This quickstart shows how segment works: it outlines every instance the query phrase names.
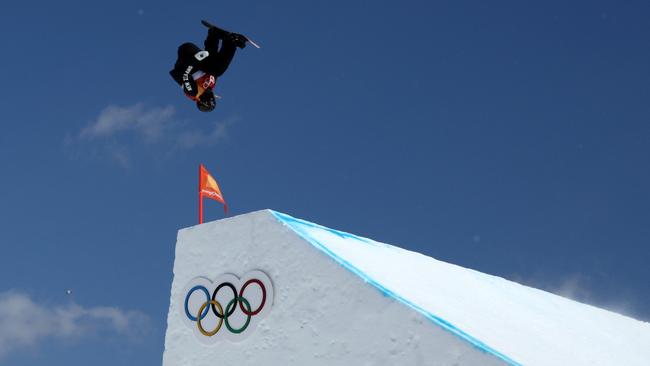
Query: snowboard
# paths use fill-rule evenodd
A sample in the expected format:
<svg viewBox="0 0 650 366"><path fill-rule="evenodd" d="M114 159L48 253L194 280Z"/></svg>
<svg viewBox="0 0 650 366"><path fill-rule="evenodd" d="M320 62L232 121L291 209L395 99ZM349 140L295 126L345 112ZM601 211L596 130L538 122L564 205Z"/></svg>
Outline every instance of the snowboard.
<svg viewBox="0 0 650 366"><path fill-rule="evenodd" d="M225 32L231 33L230 32L223 29L212 24L205 20L201 20L201 23L208 28L216 28ZM256 48L261 48L260 46L248 37L244 35L242 36L245 38L246 42L250 44Z"/></svg>

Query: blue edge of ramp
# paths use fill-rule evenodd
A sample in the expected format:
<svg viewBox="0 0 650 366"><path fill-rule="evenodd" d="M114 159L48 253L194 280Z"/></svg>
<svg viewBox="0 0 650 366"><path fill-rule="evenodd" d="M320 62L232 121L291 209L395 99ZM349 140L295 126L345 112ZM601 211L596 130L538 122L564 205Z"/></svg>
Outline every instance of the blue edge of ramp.
<svg viewBox="0 0 650 366"><path fill-rule="evenodd" d="M304 226L327 231L341 237L359 240L367 243L367 239L351 234L332 229L306 221L295 218L285 214L270 210L271 213L281 222L286 225L306 240L332 258L345 268L357 275L378 289L385 295L401 302L424 315L433 322L448 331L462 339L481 351L492 355L513 366L522 366L522 365L470 335L455 326L449 322L429 312L405 298L386 288L380 283L356 267L351 263L340 257L333 252L325 245L308 234L303 228Z"/></svg>

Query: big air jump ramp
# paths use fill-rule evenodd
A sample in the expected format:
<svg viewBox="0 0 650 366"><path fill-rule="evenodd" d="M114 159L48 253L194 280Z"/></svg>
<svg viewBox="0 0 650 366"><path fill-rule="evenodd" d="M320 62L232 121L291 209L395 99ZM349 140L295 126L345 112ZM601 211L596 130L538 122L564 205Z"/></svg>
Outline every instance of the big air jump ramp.
<svg viewBox="0 0 650 366"><path fill-rule="evenodd" d="M179 230L178 234L164 355L163 366L252 365L261 366L310 365L401 365L540 365L591 365L650 366L650 324L496 277L440 261L417 253L324 227L269 210L265 210Z"/></svg>

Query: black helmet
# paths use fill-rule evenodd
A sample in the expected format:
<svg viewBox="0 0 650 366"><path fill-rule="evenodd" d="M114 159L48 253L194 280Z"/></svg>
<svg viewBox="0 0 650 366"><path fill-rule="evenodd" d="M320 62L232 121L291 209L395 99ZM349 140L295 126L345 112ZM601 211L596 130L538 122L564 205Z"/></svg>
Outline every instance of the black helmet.
<svg viewBox="0 0 650 366"><path fill-rule="evenodd" d="M199 98L197 102L197 107L200 111L205 112L209 112L215 109L216 105L216 99L214 94L211 89L207 89Z"/></svg>

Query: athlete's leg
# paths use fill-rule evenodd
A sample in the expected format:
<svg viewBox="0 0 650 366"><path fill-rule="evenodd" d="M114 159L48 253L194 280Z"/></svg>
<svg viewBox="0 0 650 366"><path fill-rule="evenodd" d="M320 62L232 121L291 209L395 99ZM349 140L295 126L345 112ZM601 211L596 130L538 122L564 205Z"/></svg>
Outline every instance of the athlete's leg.
<svg viewBox="0 0 650 366"><path fill-rule="evenodd" d="M204 43L206 50L211 54L206 60L205 71L216 77L220 76L226 71L234 56L237 47L233 42L229 32L216 28L210 28L208 35Z"/></svg>
<svg viewBox="0 0 650 366"><path fill-rule="evenodd" d="M204 49L208 51L211 55L214 51L215 55L217 52L218 54L220 42L222 44L224 39L228 38L228 32L217 28L210 28L208 31L208 35L204 42Z"/></svg>

